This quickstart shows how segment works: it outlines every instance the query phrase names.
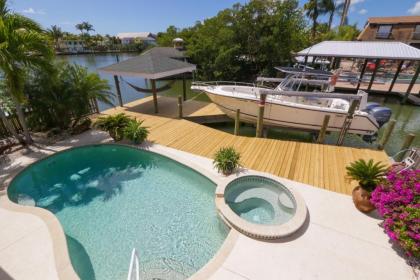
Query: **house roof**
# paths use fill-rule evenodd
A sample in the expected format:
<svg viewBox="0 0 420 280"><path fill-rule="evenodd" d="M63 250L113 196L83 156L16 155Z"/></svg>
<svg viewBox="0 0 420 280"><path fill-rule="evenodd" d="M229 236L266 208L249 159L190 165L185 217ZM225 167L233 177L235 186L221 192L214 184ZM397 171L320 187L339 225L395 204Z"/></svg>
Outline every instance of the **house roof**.
<svg viewBox="0 0 420 280"><path fill-rule="evenodd" d="M324 41L301 51L296 54L296 56L305 56L328 57L357 58L378 59L411 60L420 60L420 50L401 42L362 41Z"/></svg>
<svg viewBox="0 0 420 280"><path fill-rule="evenodd" d="M106 67L100 68L99 71L116 75L142 77L148 79L159 79L193 71L196 69L196 65L180 60L186 57L184 53L173 48L161 47L154 47L138 56Z"/></svg>
<svg viewBox="0 0 420 280"><path fill-rule="evenodd" d="M120 38L118 39L131 38L155 38L155 35L150 32L127 32L125 33L118 33L116 37Z"/></svg>
<svg viewBox="0 0 420 280"><path fill-rule="evenodd" d="M399 24L404 23L402 24L412 23L416 23L420 24L420 16L400 16L396 17L372 17L368 19L368 23L373 24Z"/></svg>

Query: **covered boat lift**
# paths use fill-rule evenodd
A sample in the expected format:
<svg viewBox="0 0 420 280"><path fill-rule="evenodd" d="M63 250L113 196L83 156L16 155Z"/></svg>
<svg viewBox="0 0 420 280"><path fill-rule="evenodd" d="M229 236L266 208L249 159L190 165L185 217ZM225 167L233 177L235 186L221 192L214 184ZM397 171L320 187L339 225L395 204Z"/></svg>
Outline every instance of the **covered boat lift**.
<svg viewBox="0 0 420 280"><path fill-rule="evenodd" d="M158 108L156 80L176 77L182 74L183 84L183 99L186 100L186 79L185 74L190 73L196 70L196 65L186 62L186 57L184 53L174 48L166 47L155 47L137 56L121 62L105 67L99 69L100 72L113 74L115 83L119 106L123 107L123 103L121 93L118 76L123 76L140 77L151 81L151 91L153 95L154 109L155 113L158 113Z"/></svg>
<svg viewBox="0 0 420 280"><path fill-rule="evenodd" d="M405 61L420 62L420 50L401 42L392 42L374 41L370 42L352 41L324 41L296 53L296 57L304 57L304 63L307 64L310 59L315 60L319 58L327 59L334 58L334 60L342 58L359 59L364 60L361 72L357 82L356 93L359 89L369 61L374 61L375 67L372 73L367 90L370 91L376 76L379 64L381 60L389 60L398 61L398 66L387 92L388 93L392 92L395 84L403 66ZM415 72L403 97L403 102L406 102L420 74L420 65L417 65ZM420 105L420 98L412 96L411 101Z"/></svg>

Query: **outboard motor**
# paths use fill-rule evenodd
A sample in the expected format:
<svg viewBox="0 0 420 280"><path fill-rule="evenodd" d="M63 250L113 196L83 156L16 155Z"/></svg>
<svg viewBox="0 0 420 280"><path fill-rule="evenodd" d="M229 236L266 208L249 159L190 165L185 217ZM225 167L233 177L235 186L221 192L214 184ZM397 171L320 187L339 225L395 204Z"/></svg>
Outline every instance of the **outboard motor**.
<svg viewBox="0 0 420 280"><path fill-rule="evenodd" d="M375 102L368 102L366 105L366 106L363 111L368 112L372 109L376 107L380 107L380 104Z"/></svg>
<svg viewBox="0 0 420 280"><path fill-rule="evenodd" d="M372 115L375 118L379 125L381 127L390 120L392 114L392 110L390 108L386 107L379 107L377 106L368 111L368 113Z"/></svg>

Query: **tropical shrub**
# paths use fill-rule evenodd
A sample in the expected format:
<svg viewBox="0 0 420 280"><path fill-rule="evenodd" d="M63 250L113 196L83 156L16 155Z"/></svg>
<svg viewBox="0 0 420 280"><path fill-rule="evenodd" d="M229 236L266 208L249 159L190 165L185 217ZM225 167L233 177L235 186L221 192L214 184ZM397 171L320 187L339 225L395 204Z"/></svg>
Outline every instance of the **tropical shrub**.
<svg viewBox="0 0 420 280"><path fill-rule="evenodd" d="M86 68L76 65L65 63L56 63L49 72L41 71L35 71L31 72L25 85L25 94L28 99L28 107L32 108L29 117L29 124L32 129L42 131L57 128L64 130L75 127L87 114L91 113L90 105L93 98L106 104L112 105L112 94L107 81L100 78L98 74L89 72Z"/></svg>
<svg viewBox="0 0 420 280"><path fill-rule="evenodd" d="M124 138L130 140L135 144L139 144L143 142L147 137L149 133L149 131L147 127L142 126L143 121L131 120L124 129L123 132Z"/></svg>
<svg viewBox="0 0 420 280"><path fill-rule="evenodd" d="M346 167L347 172L347 176L355 180L359 181L360 187L369 192L373 191L378 184L382 179L385 174L386 170L386 166L379 162L375 163L371 158L367 163L364 159L359 159Z"/></svg>
<svg viewBox="0 0 420 280"><path fill-rule="evenodd" d="M132 123L132 119L123 113L119 113L119 114L100 117L95 121L94 126L95 127L101 130L108 132L110 136L115 140L113 141L119 141L123 139L124 135L124 130L131 121Z"/></svg>
<svg viewBox="0 0 420 280"><path fill-rule="evenodd" d="M371 201L376 207L380 215L384 218L383 226L390 239L398 244L406 251L407 255L412 256L416 258L420 258L420 170L409 170L398 173L394 170L391 170L387 173L386 180L373 191L371 197Z"/></svg>
<svg viewBox="0 0 420 280"><path fill-rule="evenodd" d="M222 172L224 175L228 175L234 172L240 165L240 153L239 153L232 147L226 147L218 150L215 155L213 163L216 168L217 168L218 172Z"/></svg>

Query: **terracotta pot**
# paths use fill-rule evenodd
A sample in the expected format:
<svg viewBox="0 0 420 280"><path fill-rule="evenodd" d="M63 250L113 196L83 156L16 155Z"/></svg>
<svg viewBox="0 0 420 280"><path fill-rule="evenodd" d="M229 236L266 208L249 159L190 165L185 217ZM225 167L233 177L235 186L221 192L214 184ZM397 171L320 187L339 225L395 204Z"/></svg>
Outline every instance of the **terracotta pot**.
<svg viewBox="0 0 420 280"><path fill-rule="evenodd" d="M376 208L375 207L370 201L371 195L370 193L359 186L354 189L352 193L353 201L357 209L362 212L367 213L372 211Z"/></svg>

